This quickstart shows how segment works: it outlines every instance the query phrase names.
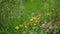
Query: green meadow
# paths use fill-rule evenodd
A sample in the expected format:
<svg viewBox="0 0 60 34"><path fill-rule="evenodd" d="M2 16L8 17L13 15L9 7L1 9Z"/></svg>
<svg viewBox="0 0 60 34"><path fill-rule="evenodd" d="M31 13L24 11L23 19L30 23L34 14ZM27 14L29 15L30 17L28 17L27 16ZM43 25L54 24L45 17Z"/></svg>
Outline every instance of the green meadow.
<svg viewBox="0 0 60 34"><path fill-rule="evenodd" d="M0 34L60 34L59 31L60 33L60 0L0 0Z"/></svg>

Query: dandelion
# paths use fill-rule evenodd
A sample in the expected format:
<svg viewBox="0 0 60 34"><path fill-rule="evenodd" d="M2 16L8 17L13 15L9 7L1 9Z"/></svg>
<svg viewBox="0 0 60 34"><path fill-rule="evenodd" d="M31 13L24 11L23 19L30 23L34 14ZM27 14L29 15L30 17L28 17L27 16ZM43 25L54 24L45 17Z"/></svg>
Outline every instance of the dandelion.
<svg viewBox="0 0 60 34"><path fill-rule="evenodd" d="M19 29L19 26L16 26L15 29Z"/></svg>

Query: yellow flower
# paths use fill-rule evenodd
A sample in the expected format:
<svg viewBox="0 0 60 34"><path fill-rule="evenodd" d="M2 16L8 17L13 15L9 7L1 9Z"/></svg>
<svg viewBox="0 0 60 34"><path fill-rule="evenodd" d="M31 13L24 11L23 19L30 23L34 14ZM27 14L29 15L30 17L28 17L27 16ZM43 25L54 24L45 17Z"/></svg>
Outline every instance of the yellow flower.
<svg viewBox="0 0 60 34"><path fill-rule="evenodd" d="M33 21L33 19L30 19L30 21Z"/></svg>
<svg viewBox="0 0 60 34"><path fill-rule="evenodd" d="M16 26L15 29L19 29L19 26Z"/></svg>
<svg viewBox="0 0 60 34"><path fill-rule="evenodd" d="M32 17L32 19L37 19L34 17Z"/></svg>
<svg viewBox="0 0 60 34"><path fill-rule="evenodd" d="M23 25L18 25L21 27L23 27Z"/></svg>
<svg viewBox="0 0 60 34"><path fill-rule="evenodd" d="M38 24L34 23L34 27L35 26Z"/></svg>
<svg viewBox="0 0 60 34"><path fill-rule="evenodd" d="M36 20L39 20L41 18L36 18Z"/></svg>
<svg viewBox="0 0 60 34"><path fill-rule="evenodd" d="M41 14L36 15L39 17L40 17L43 15Z"/></svg>
<svg viewBox="0 0 60 34"><path fill-rule="evenodd" d="M26 24L25 27L26 28L27 28Z"/></svg>
<svg viewBox="0 0 60 34"><path fill-rule="evenodd" d="M29 20L32 21L37 18L33 17Z"/></svg>

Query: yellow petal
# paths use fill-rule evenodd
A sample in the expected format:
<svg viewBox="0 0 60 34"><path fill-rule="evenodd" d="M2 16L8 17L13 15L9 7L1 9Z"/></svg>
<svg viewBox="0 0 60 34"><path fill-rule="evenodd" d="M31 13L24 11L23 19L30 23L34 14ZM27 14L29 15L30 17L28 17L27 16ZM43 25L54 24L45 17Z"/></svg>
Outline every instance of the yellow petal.
<svg viewBox="0 0 60 34"><path fill-rule="evenodd" d="M27 28L27 26L24 27Z"/></svg>
<svg viewBox="0 0 60 34"><path fill-rule="evenodd" d="M30 19L30 21L33 21L33 19Z"/></svg>
<svg viewBox="0 0 60 34"><path fill-rule="evenodd" d="M40 17L43 15L41 14L36 15L39 17Z"/></svg>
<svg viewBox="0 0 60 34"><path fill-rule="evenodd" d="M18 25L21 27L23 27L23 25Z"/></svg>
<svg viewBox="0 0 60 34"><path fill-rule="evenodd" d="M29 20L32 21L36 19L37 18L33 17Z"/></svg>
<svg viewBox="0 0 60 34"><path fill-rule="evenodd" d="M35 26L38 24L34 23L34 27Z"/></svg>
<svg viewBox="0 0 60 34"><path fill-rule="evenodd" d="M19 29L19 26L16 26L15 29Z"/></svg>

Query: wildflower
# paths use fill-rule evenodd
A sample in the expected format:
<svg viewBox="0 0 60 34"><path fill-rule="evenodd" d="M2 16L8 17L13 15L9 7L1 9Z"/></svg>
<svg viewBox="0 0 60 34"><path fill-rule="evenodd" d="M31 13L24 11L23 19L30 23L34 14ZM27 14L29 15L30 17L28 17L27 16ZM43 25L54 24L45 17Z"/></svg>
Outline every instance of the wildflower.
<svg viewBox="0 0 60 34"><path fill-rule="evenodd" d="M34 17L32 17L32 19L37 19Z"/></svg>
<svg viewBox="0 0 60 34"><path fill-rule="evenodd" d="M16 26L15 29L19 29L19 26Z"/></svg>
<svg viewBox="0 0 60 34"><path fill-rule="evenodd" d="M39 20L41 18L36 18L36 20Z"/></svg>
<svg viewBox="0 0 60 34"><path fill-rule="evenodd" d="M35 26L38 24L34 23L34 27Z"/></svg>
<svg viewBox="0 0 60 34"><path fill-rule="evenodd" d="M33 19L30 19L30 21L33 21Z"/></svg>
<svg viewBox="0 0 60 34"><path fill-rule="evenodd" d="M26 28L27 28L26 24L25 27Z"/></svg>
<svg viewBox="0 0 60 34"><path fill-rule="evenodd" d="M39 17L40 17L43 15L41 14L36 15Z"/></svg>
<svg viewBox="0 0 60 34"><path fill-rule="evenodd" d="M21 27L23 27L23 25L18 25Z"/></svg>
<svg viewBox="0 0 60 34"><path fill-rule="evenodd" d="M29 20L32 21L37 18L33 17Z"/></svg>

